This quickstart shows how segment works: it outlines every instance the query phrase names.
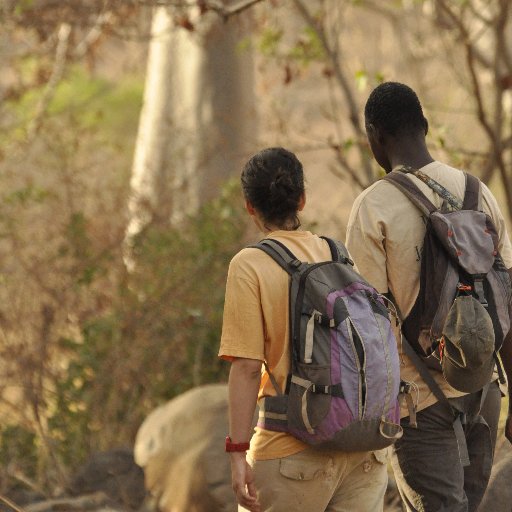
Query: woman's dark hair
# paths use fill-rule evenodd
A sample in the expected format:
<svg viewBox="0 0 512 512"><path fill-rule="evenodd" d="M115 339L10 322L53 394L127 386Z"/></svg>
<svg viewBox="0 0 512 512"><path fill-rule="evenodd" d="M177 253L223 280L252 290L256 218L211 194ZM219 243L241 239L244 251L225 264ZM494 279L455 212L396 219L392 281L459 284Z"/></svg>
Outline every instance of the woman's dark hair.
<svg viewBox="0 0 512 512"><path fill-rule="evenodd" d="M294 154L284 148L277 147L265 149L254 155L245 165L241 174L241 181L244 196L262 216L265 224L271 224L284 229L297 229L300 225L298 214L300 200L305 191L304 183L303 168L301 163Z"/></svg>
<svg viewBox="0 0 512 512"><path fill-rule="evenodd" d="M364 114L366 125L372 124L376 127L384 132L394 136L409 133L416 133L419 131L424 131L426 127L426 123L420 102L415 92L409 86L396 82L384 82L375 88L370 95L365 106Z"/></svg>

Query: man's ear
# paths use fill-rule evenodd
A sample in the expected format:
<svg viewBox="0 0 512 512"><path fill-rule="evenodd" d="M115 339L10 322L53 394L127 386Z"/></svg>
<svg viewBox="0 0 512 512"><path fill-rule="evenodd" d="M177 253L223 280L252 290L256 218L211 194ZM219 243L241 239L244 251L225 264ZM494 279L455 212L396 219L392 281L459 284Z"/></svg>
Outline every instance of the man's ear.
<svg viewBox="0 0 512 512"><path fill-rule="evenodd" d="M372 140L382 145L383 143L383 138L381 132L374 124L371 123L366 125L366 129L367 135L369 140Z"/></svg>
<svg viewBox="0 0 512 512"><path fill-rule="evenodd" d="M425 137L428 134L429 126L428 120L425 118L424 117L425 133Z"/></svg>

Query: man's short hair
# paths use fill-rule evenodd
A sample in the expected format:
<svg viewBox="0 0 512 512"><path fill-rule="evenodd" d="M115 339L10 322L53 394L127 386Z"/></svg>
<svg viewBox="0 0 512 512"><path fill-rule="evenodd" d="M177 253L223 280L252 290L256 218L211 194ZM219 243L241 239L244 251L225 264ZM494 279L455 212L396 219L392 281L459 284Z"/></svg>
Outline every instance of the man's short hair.
<svg viewBox="0 0 512 512"><path fill-rule="evenodd" d="M366 125L371 124L383 132L394 136L409 133L415 134L419 131L424 131L426 126L421 104L415 92L409 86L396 82L384 82L375 88L370 95L365 106L364 112Z"/></svg>

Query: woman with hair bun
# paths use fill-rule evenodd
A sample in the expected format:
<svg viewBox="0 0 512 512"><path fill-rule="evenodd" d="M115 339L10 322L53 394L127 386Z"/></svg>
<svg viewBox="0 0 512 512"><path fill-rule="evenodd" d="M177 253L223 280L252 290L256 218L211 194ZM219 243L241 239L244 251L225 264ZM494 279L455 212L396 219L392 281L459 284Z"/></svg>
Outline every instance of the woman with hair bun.
<svg viewBox="0 0 512 512"><path fill-rule="evenodd" d="M272 431L256 427L251 439L253 414L258 400L277 394L262 361L267 363L280 389L284 392L290 367L289 320L289 275L258 248L245 248L235 255L230 264L227 279L222 333L219 356L232 362L229 379L229 435L225 443L231 458L232 484L240 510L255 512L312 512L337 511L382 512L387 479L386 460L383 452L361 452L317 451L287 433ZM267 148L254 155L242 170L241 181L247 211L264 236L281 242L303 262L317 262L331 260L331 253L327 242L315 234L300 229L299 213L303 210L306 200L302 165L294 154L282 148Z"/></svg>

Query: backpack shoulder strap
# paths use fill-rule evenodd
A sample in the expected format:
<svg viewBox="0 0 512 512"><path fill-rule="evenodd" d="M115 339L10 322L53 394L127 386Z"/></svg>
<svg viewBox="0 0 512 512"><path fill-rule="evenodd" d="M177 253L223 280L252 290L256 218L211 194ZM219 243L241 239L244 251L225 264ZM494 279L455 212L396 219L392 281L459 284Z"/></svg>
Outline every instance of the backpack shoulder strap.
<svg viewBox="0 0 512 512"><path fill-rule="evenodd" d="M481 189L480 180L474 176L468 173L463 173L465 174L466 182L465 194L462 208L465 210L480 210L481 202Z"/></svg>
<svg viewBox="0 0 512 512"><path fill-rule="evenodd" d="M302 262L296 258L294 254L283 244L276 240L266 238L255 244L248 247L259 249L266 253L290 275L291 275L298 270L302 264Z"/></svg>
<svg viewBox="0 0 512 512"><path fill-rule="evenodd" d="M385 176L383 179L391 183L404 193L411 201L419 209L427 216L438 210L433 204L409 178L402 172L398 170L395 170Z"/></svg>
<svg viewBox="0 0 512 512"><path fill-rule="evenodd" d="M336 262L343 263L347 263L353 266L354 262L350 258L347 250L345 246L342 242L329 238L330 237L321 236L320 238L324 239L328 243L331 253L332 260Z"/></svg>

